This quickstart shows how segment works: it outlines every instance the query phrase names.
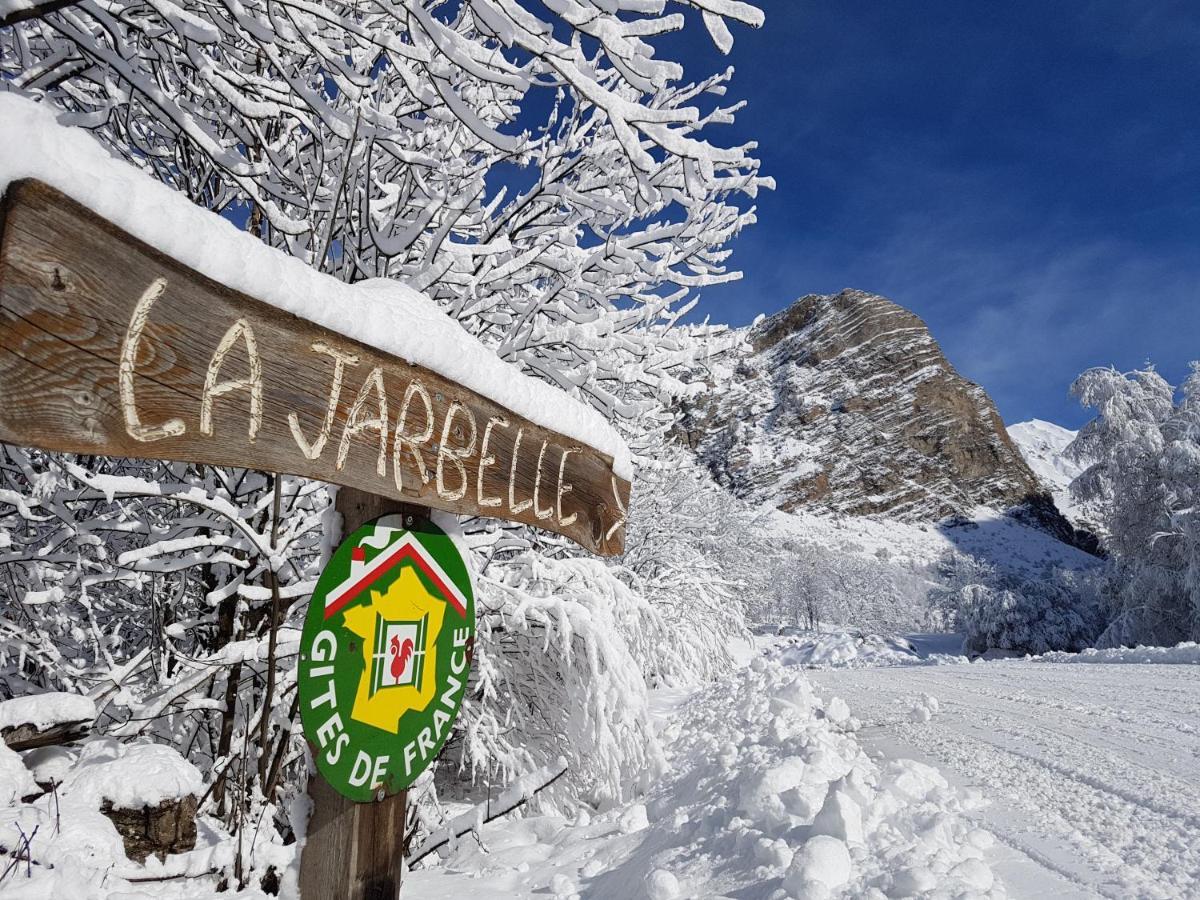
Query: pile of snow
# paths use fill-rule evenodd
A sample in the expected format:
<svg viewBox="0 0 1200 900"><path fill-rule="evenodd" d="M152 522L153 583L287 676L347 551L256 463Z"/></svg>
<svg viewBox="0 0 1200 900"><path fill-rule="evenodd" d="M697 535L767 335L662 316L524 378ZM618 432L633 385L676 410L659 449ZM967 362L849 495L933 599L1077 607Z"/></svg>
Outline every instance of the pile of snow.
<svg viewBox="0 0 1200 900"><path fill-rule="evenodd" d="M930 722L940 711L940 704L937 698L927 693L923 693L915 699L909 713L909 720L915 723L921 724Z"/></svg>
<svg viewBox="0 0 1200 900"><path fill-rule="evenodd" d="M992 836L974 827L968 815L981 801L959 795L933 768L907 759L878 764L868 758L847 726L850 714L844 703L818 700L803 672L760 657L689 700L662 732L672 769L643 798L625 806L569 817L541 816L485 827L476 839L462 840L440 866L410 873L409 889L420 896L489 897L614 897L663 899L740 896L804 898L933 895L966 898L1005 896L984 858Z"/></svg>
<svg viewBox="0 0 1200 900"><path fill-rule="evenodd" d="M199 770L169 746L145 742L123 744L112 738L100 736L75 748L53 747L31 750L21 756L0 742L0 847L25 849L28 838L28 859L12 870L0 885L0 896L18 898L78 897L93 900L131 900L135 898L216 896L217 875L232 863L236 848L217 820L204 818L200 825L197 850L168 857L164 863L151 856L144 866L128 860L121 837L112 821L101 810L106 802L120 808L138 808L191 794L200 796L204 786ZM278 868L282 872L294 851L280 847ZM219 895L261 898L261 893L250 890ZM55 790L45 792L36 782L56 782ZM160 882L146 882L153 878L167 878Z"/></svg>
<svg viewBox="0 0 1200 900"><path fill-rule="evenodd" d="M28 695L0 702L0 730L25 725L31 725L43 731L57 725L92 721L97 714L94 702L86 696L65 692L47 692Z"/></svg>
<svg viewBox="0 0 1200 900"><path fill-rule="evenodd" d="M916 654L899 642L871 634L859 634L843 631L827 633L812 633L794 638L776 650L779 661L785 665L815 668L840 667L855 667L910 664L920 661Z"/></svg>
<svg viewBox="0 0 1200 900"><path fill-rule="evenodd" d="M22 797L38 793L39 789L30 771L16 752L0 741L0 809L11 806L19 802Z"/></svg>
<svg viewBox="0 0 1200 900"><path fill-rule="evenodd" d="M45 182L141 240L215 281L314 323L438 373L536 423L581 442L612 457L619 477L632 477L631 455L625 442L599 412L545 382L522 373L461 328L428 297L394 280L374 279L351 285L319 272L298 259L269 247L223 218L194 205L183 195L130 165L110 156L86 131L57 125L52 108L12 94L0 94L0 133L20 136L20 140L5 140L0 148L0 194L12 181L31 177Z"/></svg>
<svg viewBox="0 0 1200 900"><path fill-rule="evenodd" d="M113 738L97 738L86 743L59 789L62 799L82 802L98 808L106 801L120 809L138 809L144 806L156 806L165 800L177 800L190 794L198 798L204 791L204 782L198 769L172 748L162 744L148 743L125 744Z"/></svg>
<svg viewBox="0 0 1200 900"><path fill-rule="evenodd" d="M900 637L885 638L878 635L844 631L828 632L804 632L775 643L767 652L783 665L810 668L856 668L904 665L929 665L968 662L967 658L960 655L946 655L938 653L923 655L907 639Z"/></svg>
<svg viewBox="0 0 1200 900"><path fill-rule="evenodd" d="M1033 658L1039 661L1059 663L1142 664L1183 664L1200 665L1200 644L1193 642L1184 642L1172 647L1154 647L1140 646L1133 648L1088 649L1078 653L1055 651Z"/></svg>

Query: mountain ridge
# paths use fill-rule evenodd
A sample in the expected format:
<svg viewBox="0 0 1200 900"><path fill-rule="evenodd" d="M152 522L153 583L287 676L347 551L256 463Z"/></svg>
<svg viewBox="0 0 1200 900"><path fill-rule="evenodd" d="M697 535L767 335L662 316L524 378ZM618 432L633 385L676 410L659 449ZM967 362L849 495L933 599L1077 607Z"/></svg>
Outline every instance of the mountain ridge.
<svg viewBox="0 0 1200 900"><path fill-rule="evenodd" d="M1014 507L1069 542L1074 532L1011 438L987 392L956 372L920 317L880 295L849 289L833 294L810 294L744 330L745 349L720 382L722 390L684 410L683 436L719 483L750 502L773 504L784 511L821 509L847 515L884 515L906 521L933 521L949 517L969 517L979 505L1003 511Z"/></svg>

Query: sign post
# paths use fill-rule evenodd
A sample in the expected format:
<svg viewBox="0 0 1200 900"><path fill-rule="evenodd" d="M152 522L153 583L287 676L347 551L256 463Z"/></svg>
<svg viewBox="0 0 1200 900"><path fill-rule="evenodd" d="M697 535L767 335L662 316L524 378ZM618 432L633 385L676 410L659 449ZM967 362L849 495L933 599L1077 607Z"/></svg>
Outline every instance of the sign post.
<svg viewBox="0 0 1200 900"><path fill-rule="evenodd" d="M301 857L300 888L302 898L346 898L350 900L391 900L398 895L401 882L407 807L407 791L403 789L373 803L357 803L341 794L323 777L309 777L309 795L312 806L304 850ZM350 488L340 488L335 503L343 524L343 535L352 534L358 527L383 515L392 514L400 516L406 525L418 525L428 517L428 510Z"/></svg>
<svg viewBox="0 0 1200 900"><path fill-rule="evenodd" d="M601 556L621 553L630 482L614 473L611 457L540 425L436 373L216 283L132 236L40 181L9 184L0 211L0 441L54 451L197 462L297 475L350 487L404 502L461 514L504 518L559 533Z"/></svg>
<svg viewBox="0 0 1200 900"><path fill-rule="evenodd" d="M335 552L311 602L302 643L299 689L305 733L321 776L309 778L313 810L301 863L300 885L304 900L395 898L400 886L407 787L441 750L465 693L474 629L473 595L468 572L446 536L429 522L429 508L506 519L554 531L603 556L622 552L630 481L615 474L611 457L519 415L442 375L230 289L160 252L42 182L23 181L10 184L0 202L0 441L52 451L185 461L293 474L341 485L336 501L348 542Z"/></svg>

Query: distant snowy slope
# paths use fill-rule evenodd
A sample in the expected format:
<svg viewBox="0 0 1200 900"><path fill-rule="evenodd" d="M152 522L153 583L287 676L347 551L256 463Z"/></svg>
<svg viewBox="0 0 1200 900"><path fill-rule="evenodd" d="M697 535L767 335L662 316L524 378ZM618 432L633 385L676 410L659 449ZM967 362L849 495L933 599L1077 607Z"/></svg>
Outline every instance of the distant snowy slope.
<svg viewBox="0 0 1200 900"><path fill-rule="evenodd" d="M1072 499L1069 484L1087 467L1066 457L1065 449L1078 433L1056 424L1037 419L1008 426L1008 434L1019 449L1026 462L1042 484L1051 492L1058 508L1075 525L1095 531L1100 517L1094 505L1082 504Z"/></svg>
<svg viewBox="0 0 1200 900"><path fill-rule="evenodd" d="M789 539L814 543L841 555L885 561L898 569L916 571L934 563L952 551L971 555L988 563L1003 572L1024 576L1035 576L1047 564L1065 569L1082 570L1097 566L1098 558L1063 542L1041 529L985 507L977 507L971 516L937 523L908 523L881 516L857 517L802 512L789 514L775 511L770 514L769 524L781 543Z"/></svg>
<svg viewBox="0 0 1200 900"><path fill-rule="evenodd" d="M1067 446L1075 437L1077 432L1038 418L1008 426L1008 433L1035 474L1054 495L1061 508L1064 499L1069 500L1069 484L1083 470L1083 466L1065 457L1064 453Z"/></svg>

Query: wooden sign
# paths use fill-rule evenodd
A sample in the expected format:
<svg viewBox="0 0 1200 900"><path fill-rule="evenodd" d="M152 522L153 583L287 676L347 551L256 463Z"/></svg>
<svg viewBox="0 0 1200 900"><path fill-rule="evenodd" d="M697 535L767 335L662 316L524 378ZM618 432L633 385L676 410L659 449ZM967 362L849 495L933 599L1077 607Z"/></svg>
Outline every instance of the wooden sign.
<svg viewBox="0 0 1200 900"><path fill-rule="evenodd" d="M519 521L562 534L602 556L621 553L630 483L614 474L610 457L529 421L446 378L223 286L166 256L43 183L24 181L10 185L0 209L0 441L56 451L198 462L296 474L428 507Z"/></svg>
<svg viewBox="0 0 1200 900"><path fill-rule="evenodd" d="M311 600L302 635L298 679L301 719L319 772L340 795L356 802L372 802L404 790L433 762L448 737L466 692L475 633L474 595L468 568L451 538L428 519L406 525L402 515L388 515L362 525L344 540L323 570Z"/></svg>

